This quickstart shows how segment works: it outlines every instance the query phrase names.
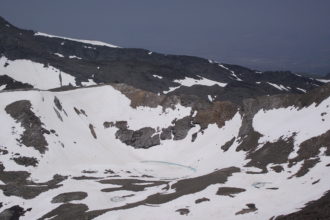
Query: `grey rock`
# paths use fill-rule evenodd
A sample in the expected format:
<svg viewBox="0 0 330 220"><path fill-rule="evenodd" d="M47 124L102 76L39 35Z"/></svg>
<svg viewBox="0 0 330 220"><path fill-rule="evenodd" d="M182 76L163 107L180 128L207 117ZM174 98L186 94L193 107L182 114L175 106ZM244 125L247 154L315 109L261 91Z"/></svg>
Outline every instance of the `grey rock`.
<svg viewBox="0 0 330 220"><path fill-rule="evenodd" d="M181 119L175 121L174 124L172 132L174 136L173 140L180 140L184 139L187 135L189 130L195 126L192 123L192 118L189 116L188 116Z"/></svg>

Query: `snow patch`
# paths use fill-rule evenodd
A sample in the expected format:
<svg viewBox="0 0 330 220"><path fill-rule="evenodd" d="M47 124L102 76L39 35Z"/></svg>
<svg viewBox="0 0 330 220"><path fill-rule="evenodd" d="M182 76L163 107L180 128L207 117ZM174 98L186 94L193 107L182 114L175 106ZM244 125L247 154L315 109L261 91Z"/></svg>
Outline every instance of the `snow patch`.
<svg viewBox="0 0 330 220"><path fill-rule="evenodd" d="M279 90L284 91L289 91L289 89L282 85L278 85L273 83L267 82L268 84L274 87Z"/></svg>
<svg viewBox="0 0 330 220"><path fill-rule="evenodd" d="M82 82L80 83L84 86L90 86L97 85L97 83L95 83L93 79L88 79L88 82Z"/></svg>
<svg viewBox="0 0 330 220"><path fill-rule="evenodd" d="M232 73L230 74L238 81L244 81L238 77L235 73L235 72L231 70L222 64L219 64L220 67L223 68L228 71Z"/></svg>
<svg viewBox="0 0 330 220"><path fill-rule="evenodd" d="M329 83L330 81L330 79L315 79L318 81L325 83Z"/></svg>
<svg viewBox="0 0 330 220"><path fill-rule="evenodd" d="M158 75L153 75L153 77L161 79L163 79L163 77Z"/></svg>
<svg viewBox="0 0 330 220"><path fill-rule="evenodd" d="M208 79L197 75L201 79L196 79L188 77L185 77L185 79L179 80L174 80L173 82L180 84L181 84L180 86L172 87L169 88L169 90L163 92L163 94L166 94L175 90L181 87L182 86L190 87L195 85L212 86L217 85L221 87L225 87L227 84L228 83L223 83Z"/></svg>
<svg viewBox="0 0 330 220"><path fill-rule="evenodd" d="M97 46L104 46L114 48L118 48L120 47L111 44L99 41L91 40L84 40L71 38L58 36L54 35L47 34L45 33L38 32L34 33L34 36L40 36L52 38L59 38L67 40L74 41L82 43L89 44Z"/></svg>
<svg viewBox="0 0 330 220"><path fill-rule="evenodd" d="M328 107L330 104L330 98L328 98L317 106L315 103L305 108L299 109L293 106L286 108L282 108L265 111L261 110L254 116L253 121L253 126L256 131L264 136L260 139L260 143L264 143L266 141L275 142L280 138L291 137L295 132L296 134L294 138L295 142L295 146L299 146L302 142L309 139L322 134L329 130L330 114L321 114L325 112L330 112Z"/></svg>
<svg viewBox="0 0 330 220"><path fill-rule="evenodd" d="M0 91L5 89L7 85L1 85L0 87Z"/></svg>
<svg viewBox="0 0 330 220"><path fill-rule="evenodd" d="M80 57L78 57L74 55L70 55L69 58L72 59L83 59Z"/></svg>
<svg viewBox="0 0 330 220"><path fill-rule="evenodd" d="M58 69L54 67L50 66L46 67L42 64L30 61L31 60L16 60L12 61L5 58L6 57L0 57L0 75L7 75L17 81L30 84L35 88L42 89L49 89L56 88L61 86L61 80L63 86L71 84L72 86L76 85L74 77L66 73L62 72ZM7 67L3 67L5 63L8 63Z"/></svg>
<svg viewBox="0 0 330 220"><path fill-rule="evenodd" d="M304 89L300 88L296 88L296 89L301 91L305 93L308 92Z"/></svg>
<svg viewBox="0 0 330 220"><path fill-rule="evenodd" d="M54 53L54 55L55 55L62 58L65 56L59 53Z"/></svg>

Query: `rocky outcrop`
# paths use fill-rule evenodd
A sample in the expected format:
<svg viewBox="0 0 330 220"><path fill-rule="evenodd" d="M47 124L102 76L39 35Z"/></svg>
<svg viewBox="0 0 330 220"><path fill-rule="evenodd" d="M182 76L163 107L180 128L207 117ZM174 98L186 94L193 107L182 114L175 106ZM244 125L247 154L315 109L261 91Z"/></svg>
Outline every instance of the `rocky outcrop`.
<svg viewBox="0 0 330 220"><path fill-rule="evenodd" d="M99 84L106 83L123 83L130 86L157 94L168 90L173 87L180 86L175 80L181 80L186 78L199 79L204 78L227 84L226 88L217 85L205 86L201 85L183 86L170 93L176 95L192 95L197 96L208 102L208 95L216 97L215 101L230 101L238 104L244 99L264 95L268 95L292 93L304 93L299 88L308 91L324 83L305 77L298 76L290 72L266 72L262 74L250 69L236 65L220 64L203 58L188 56L168 55L157 53L149 54L149 50L124 48L116 48L87 44L67 39L37 35L32 31L17 28L1 18L0 27L0 54L10 60L25 59L56 68L75 77L77 85L82 85L82 82L87 82L91 79ZM286 89L279 89L268 83L281 85ZM82 59L70 59L73 55ZM143 103L142 94L137 95ZM57 54L61 54L60 58Z"/></svg>
<svg viewBox="0 0 330 220"><path fill-rule="evenodd" d="M41 153L45 153L48 144L43 134L51 134L48 130L42 127L42 123L40 119L36 116L32 110L32 106L29 100L21 100L12 103L6 106L5 111L20 124L25 129L20 139L20 143L28 147L33 147Z"/></svg>
<svg viewBox="0 0 330 220"><path fill-rule="evenodd" d="M148 127L142 128L136 131L128 129L127 122L117 122L116 125L119 130L115 134L117 138L121 141L126 144L134 147L135 148L149 148L153 146L161 144L160 143L160 138L159 134L155 134L156 130L152 128Z"/></svg>

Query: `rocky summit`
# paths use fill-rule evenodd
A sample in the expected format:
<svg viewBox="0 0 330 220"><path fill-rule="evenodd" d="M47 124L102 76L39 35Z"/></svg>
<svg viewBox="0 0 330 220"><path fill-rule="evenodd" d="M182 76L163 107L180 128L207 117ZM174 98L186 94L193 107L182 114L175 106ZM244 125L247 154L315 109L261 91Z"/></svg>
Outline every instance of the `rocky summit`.
<svg viewBox="0 0 330 220"><path fill-rule="evenodd" d="M166 55L142 49L122 48L108 43L55 36L16 27L0 17L0 219L52 219L56 220L89 219L101 220L118 219L154 220L181 219L221 219L230 220L251 219L255 220L330 219L330 84L328 79L312 79L287 71L261 71L191 56Z"/></svg>

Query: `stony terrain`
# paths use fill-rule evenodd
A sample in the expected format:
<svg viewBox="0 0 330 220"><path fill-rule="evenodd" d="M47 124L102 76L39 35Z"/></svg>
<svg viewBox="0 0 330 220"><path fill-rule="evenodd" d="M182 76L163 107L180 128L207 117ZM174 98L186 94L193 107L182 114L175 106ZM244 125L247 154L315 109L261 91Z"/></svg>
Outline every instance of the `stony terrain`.
<svg viewBox="0 0 330 220"><path fill-rule="evenodd" d="M0 219L181 219L329 219L330 143L330 85L324 81L311 79L288 72L263 72L195 57L164 55L141 49L127 49L100 42L66 39L17 28L0 18L0 120L1 124L0 141Z"/></svg>

